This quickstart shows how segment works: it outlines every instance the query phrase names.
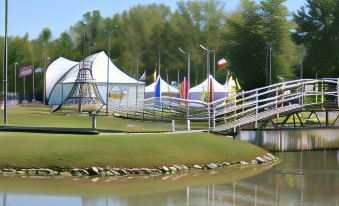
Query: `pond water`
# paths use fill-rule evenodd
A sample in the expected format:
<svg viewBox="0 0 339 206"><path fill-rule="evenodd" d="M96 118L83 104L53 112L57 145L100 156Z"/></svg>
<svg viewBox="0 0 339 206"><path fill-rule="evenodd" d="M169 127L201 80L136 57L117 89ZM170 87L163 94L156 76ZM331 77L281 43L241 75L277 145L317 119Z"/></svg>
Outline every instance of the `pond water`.
<svg viewBox="0 0 339 206"><path fill-rule="evenodd" d="M293 152L280 152L276 154L283 160L279 164L260 167L232 168L221 170L160 176L117 177L63 178L0 177L0 206L43 206L47 205L52 206L56 205L71 206L110 206L121 205L125 206L160 205L172 206L181 205L207 205L211 206L226 205L269 205L326 205L330 206L339 205L339 151L331 144L323 144L327 149L329 145L332 150L305 151ZM297 135L291 135L291 142L296 141L296 143L286 145L297 145L301 144L293 138L298 139ZM321 149L318 144L310 144L311 140L307 143L317 149ZM282 148L270 142L269 147L276 148ZM295 147L288 150L296 150Z"/></svg>
<svg viewBox="0 0 339 206"><path fill-rule="evenodd" d="M331 149L339 149L339 129L299 129L295 130L291 129L292 130L257 130L259 131L247 130L241 131L235 138L252 143L264 148L270 151L295 151L308 150Z"/></svg>

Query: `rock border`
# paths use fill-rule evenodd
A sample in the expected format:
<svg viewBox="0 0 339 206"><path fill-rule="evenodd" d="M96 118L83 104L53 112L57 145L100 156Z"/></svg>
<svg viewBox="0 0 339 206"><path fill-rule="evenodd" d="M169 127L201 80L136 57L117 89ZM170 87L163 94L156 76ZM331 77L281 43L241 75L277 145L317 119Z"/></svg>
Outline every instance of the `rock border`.
<svg viewBox="0 0 339 206"><path fill-rule="evenodd" d="M236 162L232 163L227 162L219 163L211 163L204 165L198 165L198 164L190 166L182 165L161 166L157 168L125 168L103 167L76 168L68 169L60 169L38 168L23 169L5 168L0 171L1 176L12 176L16 175L21 176L62 176L66 177L97 176L117 176L140 175L153 175L170 174L181 173L191 171L208 170L212 170L230 167L239 166L259 165L268 163L277 160L279 158L269 153L261 157L257 157L249 163L245 161Z"/></svg>

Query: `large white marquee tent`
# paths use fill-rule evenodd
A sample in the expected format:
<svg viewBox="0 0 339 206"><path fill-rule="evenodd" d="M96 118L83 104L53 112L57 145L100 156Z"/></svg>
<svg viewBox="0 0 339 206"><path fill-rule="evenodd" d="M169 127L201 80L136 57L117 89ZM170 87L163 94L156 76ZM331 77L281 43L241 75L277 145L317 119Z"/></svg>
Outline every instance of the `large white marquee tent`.
<svg viewBox="0 0 339 206"><path fill-rule="evenodd" d="M79 69L79 63L61 57L54 61L48 68L46 74L46 89L48 100L48 104L53 105L60 105L67 97L73 85L76 80ZM109 59L109 107L113 107L130 106L135 105L136 101L140 101L144 99L144 91L145 87L144 82L138 81L119 70ZM100 94L105 103L108 96L106 96L107 92L107 65L108 57L103 51L92 55L86 58L85 61L92 61L92 75L96 82Z"/></svg>

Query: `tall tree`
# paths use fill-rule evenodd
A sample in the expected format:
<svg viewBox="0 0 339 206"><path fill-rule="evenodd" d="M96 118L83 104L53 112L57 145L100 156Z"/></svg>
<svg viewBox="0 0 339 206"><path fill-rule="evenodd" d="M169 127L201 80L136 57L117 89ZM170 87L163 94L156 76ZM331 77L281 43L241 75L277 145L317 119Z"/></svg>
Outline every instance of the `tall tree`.
<svg viewBox="0 0 339 206"><path fill-rule="evenodd" d="M287 20L288 10L283 4L284 0L263 0L258 4L252 0L242 0L240 10L235 12L226 18L227 22L224 33L224 50L227 54L231 63L229 68L239 79L245 89L249 89L263 86L269 83L269 51L267 46L272 45L272 83L277 82L279 76L289 79L293 77L293 70L298 61L296 57L296 47L292 41L290 30L292 27L291 23Z"/></svg>
<svg viewBox="0 0 339 206"><path fill-rule="evenodd" d="M318 74L318 77L339 77L339 0L307 0L306 4L294 14L293 18L297 25L296 31L293 37L296 43L305 45L306 51L306 56L304 61L305 75L308 77L314 77Z"/></svg>

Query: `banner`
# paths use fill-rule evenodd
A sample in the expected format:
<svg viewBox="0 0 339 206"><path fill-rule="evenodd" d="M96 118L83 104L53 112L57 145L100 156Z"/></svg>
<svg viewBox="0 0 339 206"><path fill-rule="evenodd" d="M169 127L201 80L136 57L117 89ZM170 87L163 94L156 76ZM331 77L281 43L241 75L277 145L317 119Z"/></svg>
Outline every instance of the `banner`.
<svg viewBox="0 0 339 206"><path fill-rule="evenodd" d="M20 70L19 77L24 77L32 74L33 72L32 66L28 66L20 68Z"/></svg>
<svg viewBox="0 0 339 206"><path fill-rule="evenodd" d="M35 68L35 73L43 73L44 71L44 69L42 68L37 68L36 70Z"/></svg>

